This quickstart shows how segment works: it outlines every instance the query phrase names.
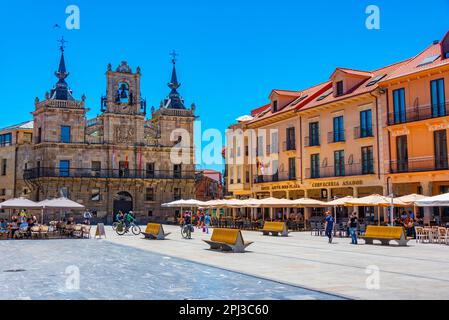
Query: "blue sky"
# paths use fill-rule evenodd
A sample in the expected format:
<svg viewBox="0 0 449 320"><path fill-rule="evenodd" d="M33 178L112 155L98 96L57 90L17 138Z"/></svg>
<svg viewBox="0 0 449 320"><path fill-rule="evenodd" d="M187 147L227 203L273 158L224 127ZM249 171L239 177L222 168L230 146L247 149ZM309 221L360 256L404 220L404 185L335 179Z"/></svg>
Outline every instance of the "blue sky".
<svg viewBox="0 0 449 320"><path fill-rule="evenodd" d="M46 91L50 90L56 81L53 73L57 67L59 56L57 40L63 35L69 42L66 51L66 62L71 75L67 80L77 98L86 93L90 118L99 114L100 98L105 91L105 74L108 62L116 66L125 59L134 70L139 65L142 69L142 91L149 104L156 107L169 91L167 84L171 70L169 53L174 49L179 52L178 75L182 86L179 90L190 107L191 101L196 103L203 129L216 128L222 131L238 117L267 102L268 93L274 88L299 90L326 80L337 66L371 70L417 54L436 39L441 39L448 29L449 0L409 1L390 0L302 1L295 0L221 1L180 1L105 0L41 1L22 0L3 3L0 9L2 76L0 80L2 111L0 122L1 127L30 119L35 96L43 98ZM56 23L64 27L66 18L65 10L68 5L78 5L81 12L81 30L53 29ZM368 30L365 26L365 8L372 3L380 8L381 30Z"/></svg>

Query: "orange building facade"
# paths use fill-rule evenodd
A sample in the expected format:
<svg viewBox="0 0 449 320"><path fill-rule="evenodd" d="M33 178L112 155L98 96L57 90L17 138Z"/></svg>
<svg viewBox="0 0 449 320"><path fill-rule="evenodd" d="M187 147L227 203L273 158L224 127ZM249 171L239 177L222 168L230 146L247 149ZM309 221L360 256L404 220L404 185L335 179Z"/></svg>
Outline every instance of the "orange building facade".
<svg viewBox="0 0 449 320"><path fill-rule="evenodd" d="M250 115L239 118L237 123L229 127L227 135L227 190L237 197L273 197L294 199L306 197L322 200L329 200L346 196L363 197L374 193L399 196L412 193L431 195L449 192L449 176L447 142L447 130L449 126L449 114L446 99L449 95L447 88L449 84L449 37L447 34L441 42L435 42L416 57L371 71L336 68L327 81L307 89L295 91L283 90L273 90L269 96L269 104L253 110ZM426 222L439 218L445 220L446 212L427 209L421 212ZM374 218L373 208L358 208L359 215ZM386 221L389 217L384 209L381 220ZM306 219L312 214L309 209L305 211Z"/></svg>

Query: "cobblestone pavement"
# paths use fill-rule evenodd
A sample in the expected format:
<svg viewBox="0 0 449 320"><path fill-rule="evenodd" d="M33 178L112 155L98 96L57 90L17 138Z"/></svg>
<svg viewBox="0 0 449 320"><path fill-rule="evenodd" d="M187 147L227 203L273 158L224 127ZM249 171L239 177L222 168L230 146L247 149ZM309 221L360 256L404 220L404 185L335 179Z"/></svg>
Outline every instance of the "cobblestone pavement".
<svg viewBox="0 0 449 320"><path fill-rule="evenodd" d="M209 250L209 246L201 240L210 239L211 234L205 234L198 230L194 232L192 241L182 239L179 226L164 226L166 232L172 232L165 241L144 241L141 236L119 236L106 226L107 241L183 259L203 263L208 265L297 286L357 299L449 299L449 245L410 242L407 247L373 245L365 245L363 240L356 246L350 244L351 240L347 238L334 238L333 244L329 244L326 237L311 236L310 232L292 232L289 237L270 237L254 231L243 231L244 241L254 241L245 254L226 254Z"/></svg>
<svg viewBox="0 0 449 320"><path fill-rule="evenodd" d="M267 280L196 263L102 240L84 240L4 241L0 241L0 251L2 255L0 262L0 299L34 299L38 300L55 299L132 299L138 300L167 299L181 300L186 299L217 299L221 300L274 299L338 299L338 297L319 292ZM77 273L79 269L79 289L77 289Z"/></svg>

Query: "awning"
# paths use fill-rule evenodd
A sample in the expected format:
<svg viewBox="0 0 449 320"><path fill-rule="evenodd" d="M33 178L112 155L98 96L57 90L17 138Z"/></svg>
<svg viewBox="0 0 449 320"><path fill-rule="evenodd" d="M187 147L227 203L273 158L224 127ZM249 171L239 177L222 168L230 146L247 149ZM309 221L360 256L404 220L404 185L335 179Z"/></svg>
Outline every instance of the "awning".
<svg viewBox="0 0 449 320"><path fill-rule="evenodd" d="M0 209L43 209L42 205L39 204L28 199L24 198L20 197L22 198L17 198L4 201L4 202L0 203Z"/></svg>
<svg viewBox="0 0 449 320"><path fill-rule="evenodd" d="M449 206L449 193L445 193L447 194L443 194L431 197L421 200L415 202L416 205L422 207L442 206L446 207Z"/></svg>

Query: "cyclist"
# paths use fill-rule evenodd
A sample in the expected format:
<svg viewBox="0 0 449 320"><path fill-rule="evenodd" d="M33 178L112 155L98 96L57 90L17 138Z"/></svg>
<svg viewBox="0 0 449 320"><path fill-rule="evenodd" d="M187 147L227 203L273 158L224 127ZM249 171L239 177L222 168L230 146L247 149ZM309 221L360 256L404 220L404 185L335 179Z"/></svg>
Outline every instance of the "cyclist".
<svg viewBox="0 0 449 320"><path fill-rule="evenodd" d="M133 223L135 220L135 218L132 211L129 211L125 216L124 218L125 222L126 229L128 230L131 223Z"/></svg>
<svg viewBox="0 0 449 320"><path fill-rule="evenodd" d="M122 222L124 219L124 215L122 211L119 211L116 216L117 223L118 222Z"/></svg>

